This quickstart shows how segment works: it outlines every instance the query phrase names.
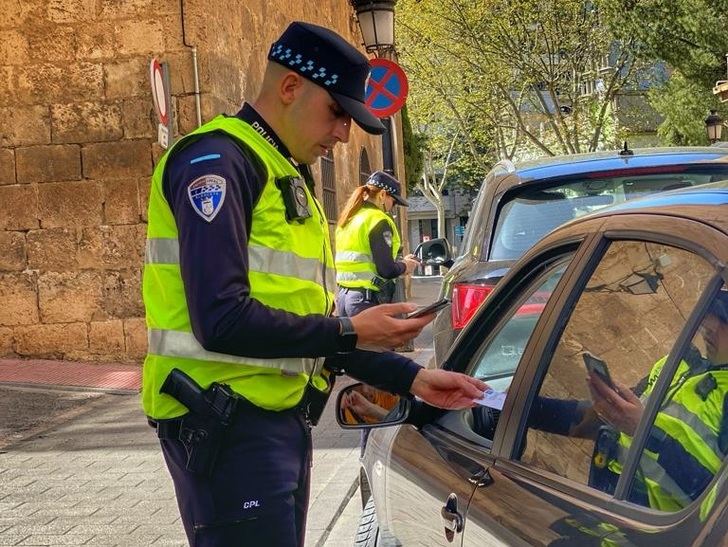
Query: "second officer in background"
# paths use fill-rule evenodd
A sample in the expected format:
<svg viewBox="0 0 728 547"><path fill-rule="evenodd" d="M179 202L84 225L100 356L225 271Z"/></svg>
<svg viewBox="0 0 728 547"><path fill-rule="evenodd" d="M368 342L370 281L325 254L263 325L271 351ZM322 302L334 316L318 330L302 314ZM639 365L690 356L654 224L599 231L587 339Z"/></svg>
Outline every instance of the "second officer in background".
<svg viewBox="0 0 728 547"><path fill-rule="evenodd" d="M401 238L394 220L389 214L397 204L406 207L410 204L402 197L400 184L397 179L383 171L375 171L365 183L354 190L338 219L336 231L336 253L335 262L339 289L336 302L337 312L340 316L353 316L366 309L389 300L386 295L392 292L392 285L398 277L412 274L419 263L413 255L408 255L401 260L397 260L401 245Z"/></svg>

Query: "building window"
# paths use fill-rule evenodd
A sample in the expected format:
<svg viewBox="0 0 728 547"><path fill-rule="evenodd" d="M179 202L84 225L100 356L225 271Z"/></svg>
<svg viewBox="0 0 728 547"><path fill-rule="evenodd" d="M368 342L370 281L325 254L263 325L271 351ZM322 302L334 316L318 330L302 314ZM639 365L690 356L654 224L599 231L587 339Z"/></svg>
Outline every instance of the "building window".
<svg viewBox="0 0 728 547"><path fill-rule="evenodd" d="M333 151L329 150L326 156L321 157L321 165L322 193L324 209L325 214L330 225L335 224L338 216L337 202L336 197L336 182L335 165Z"/></svg>
<svg viewBox="0 0 728 547"><path fill-rule="evenodd" d="M360 155L359 168L360 174L359 181L360 185L364 185L368 179L371 173L371 169L367 151L363 146Z"/></svg>

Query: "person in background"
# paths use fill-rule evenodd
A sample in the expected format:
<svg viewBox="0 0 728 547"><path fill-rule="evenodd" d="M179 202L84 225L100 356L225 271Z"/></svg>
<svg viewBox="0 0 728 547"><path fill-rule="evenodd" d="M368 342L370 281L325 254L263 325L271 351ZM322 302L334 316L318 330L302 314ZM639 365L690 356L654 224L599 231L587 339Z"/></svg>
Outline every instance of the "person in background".
<svg viewBox="0 0 728 547"><path fill-rule="evenodd" d="M408 255L401 260L397 260L401 245L401 238L395 223L389 214L397 204L406 207L408 203L402 196L400 183L396 178L382 171L375 171L364 184L355 189L343 209L337 223L335 264L337 272L337 283L339 287L336 302L337 315L351 317L364 310L387 301L383 295L393 292L388 285L400 276L412 274L419 263L414 255Z"/></svg>
<svg viewBox="0 0 728 547"><path fill-rule="evenodd" d="M411 319L397 318L416 307L405 303L377 306L352 318L332 317L335 283L327 220L314 191L314 181L308 166L339 143L348 142L353 119L364 131L379 135L385 128L365 107L363 90L370 70L367 58L335 32L316 25L294 21L270 48L261 91L234 116L220 115L176 142L157 163L150 190L143 288L149 346L143 369L142 404L150 424L155 428L174 487L182 522L190 545L197 547L259 546L291 547L304 545L312 454L311 433L332 390L334 375L342 372L404 396L415 395L441 408L467 408L482 392L483 383L449 371L425 369L397 353L362 351L359 346L392 348L416 336L434 316Z"/></svg>

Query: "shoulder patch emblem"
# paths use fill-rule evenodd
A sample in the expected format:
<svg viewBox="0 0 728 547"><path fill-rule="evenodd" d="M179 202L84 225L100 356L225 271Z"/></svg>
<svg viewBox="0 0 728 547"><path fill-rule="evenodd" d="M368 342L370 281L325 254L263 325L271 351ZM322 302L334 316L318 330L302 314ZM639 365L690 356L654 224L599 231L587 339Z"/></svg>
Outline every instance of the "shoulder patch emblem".
<svg viewBox="0 0 728 547"><path fill-rule="evenodd" d="M391 248L393 244L393 235L391 231L387 230L383 232L383 236L385 241L387 245Z"/></svg>
<svg viewBox="0 0 728 547"><path fill-rule="evenodd" d="M220 210L224 202L226 191L226 180L218 175L204 175L191 182L188 187L188 196L191 204L196 213L208 222L212 221Z"/></svg>

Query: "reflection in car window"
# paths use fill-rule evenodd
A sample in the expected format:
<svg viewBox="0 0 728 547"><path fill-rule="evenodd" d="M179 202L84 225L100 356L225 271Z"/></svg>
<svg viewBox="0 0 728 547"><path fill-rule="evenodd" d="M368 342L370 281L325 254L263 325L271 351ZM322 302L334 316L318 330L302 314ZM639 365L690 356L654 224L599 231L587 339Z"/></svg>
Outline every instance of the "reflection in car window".
<svg viewBox="0 0 728 547"><path fill-rule="evenodd" d="M665 172L666 166L660 166L655 173L627 174L617 171L599 176L598 172L584 179L572 180L544 189L520 189L510 193L500 208L496 222L489 260L515 260L547 233L566 222L605 207L663 191L704 184L728 177L728 168L677 165L672 167L675 172Z"/></svg>
<svg viewBox="0 0 728 547"><path fill-rule="evenodd" d="M628 497L630 501L665 512L678 511L702 494L725 459L728 448L728 364L728 291L724 287L713 300L691 344L684 352L656 415ZM666 360L661 358L652 368L644 391L640 399L645 401L652 390ZM631 439L627 434L621 433L617 443L614 467L618 470L625 456L623 448L628 446ZM638 411L642 409L642 404L636 404ZM614 472L607 467L605 474Z"/></svg>
<svg viewBox="0 0 728 547"><path fill-rule="evenodd" d="M650 395L646 388L652 367L668 354L713 272L711 266L702 258L692 253L665 245L633 241L617 241L610 245L582 292L556 347L539 392L529 412L527 435L521 458L524 462L612 494L620 471L616 458L622 434L632 436L642 415L632 411Z"/></svg>

